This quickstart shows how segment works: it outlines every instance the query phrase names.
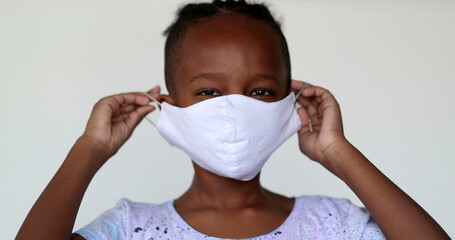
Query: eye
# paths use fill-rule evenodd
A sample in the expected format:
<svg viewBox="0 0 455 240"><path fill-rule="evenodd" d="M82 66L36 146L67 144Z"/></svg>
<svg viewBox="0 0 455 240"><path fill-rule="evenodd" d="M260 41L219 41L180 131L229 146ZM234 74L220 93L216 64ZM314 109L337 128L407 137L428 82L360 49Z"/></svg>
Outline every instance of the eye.
<svg viewBox="0 0 455 240"><path fill-rule="evenodd" d="M199 90L197 93L197 95L208 96L217 96L221 95L220 93L214 90L210 89L202 89L204 90Z"/></svg>
<svg viewBox="0 0 455 240"><path fill-rule="evenodd" d="M261 96L274 95L273 91L268 89L257 89L253 91L252 94L254 96Z"/></svg>

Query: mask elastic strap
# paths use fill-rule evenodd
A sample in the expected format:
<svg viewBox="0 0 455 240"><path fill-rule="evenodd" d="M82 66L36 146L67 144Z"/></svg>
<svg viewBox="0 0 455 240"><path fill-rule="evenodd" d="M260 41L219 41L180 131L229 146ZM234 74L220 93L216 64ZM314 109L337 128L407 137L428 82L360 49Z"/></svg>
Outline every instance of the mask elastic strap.
<svg viewBox="0 0 455 240"><path fill-rule="evenodd" d="M294 103L296 108L301 107L301 106L298 102L297 100L303 91L307 86L307 85L305 82L304 84L300 90L299 90L295 96L295 103Z"/></svg>
<svg viewBox="0 0 455 240"><path fill-rule="evenodd" d="M304 85L298 92L295 97L296 101L298 98L306 87L306 84L304 84Z"/></svg>
<svg viewBox="0 0 455 240"><path fill-rule="evenodd" d="M145 92L141 92L160 107L162 106L160 102L154 98L149 94ZM150 119L146 116L145 119L156 128L157 128L156 124Z"/></svg>
<svg viewBox="0 0 455 240"><path fill-rule="evenodd" d="M296 108L302 107L301 106L297 101L297 100L303 91L308 85L305 82L303 86L301 89L300 89L296 95L295 100L296 98ZM309 129L311 133L314 131L313 128L312 121L310 117L309 120Z"/></svg>

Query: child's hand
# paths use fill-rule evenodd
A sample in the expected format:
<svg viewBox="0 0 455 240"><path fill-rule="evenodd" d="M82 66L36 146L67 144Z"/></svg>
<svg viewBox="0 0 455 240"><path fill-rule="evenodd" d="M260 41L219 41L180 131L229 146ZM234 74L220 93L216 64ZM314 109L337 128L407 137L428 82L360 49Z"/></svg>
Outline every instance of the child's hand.
<svg viewBox="0 0 455 240"><path fill-rule="evenodd" d="M328 160L327 157L328 151L337 145L348 143L344 136L340 109L336 100L330 92L323 88L312 86L302 82L293 80L291 86L292 90L296 93L304 87L304 89L297 101L302 107L298 108L298 113L301 118L302 126L298 133L300 150L311 159L320 163L327 168L328 164Z"/></svg>
<svg viewBox="0 0 455 240"><path fill-rule="evenodd" d="M126 93L122 94L114 95L103 98L97 102L93 109L84 133L81 138L90 142L95 147L103 149L105 160L115 154L118 150L131 135L134 129L144 117L156 108L153 106L149 105L150 99L142 93ZM148 92L152 97L157 98L160 92L160 87L158 86Z"/></svg>

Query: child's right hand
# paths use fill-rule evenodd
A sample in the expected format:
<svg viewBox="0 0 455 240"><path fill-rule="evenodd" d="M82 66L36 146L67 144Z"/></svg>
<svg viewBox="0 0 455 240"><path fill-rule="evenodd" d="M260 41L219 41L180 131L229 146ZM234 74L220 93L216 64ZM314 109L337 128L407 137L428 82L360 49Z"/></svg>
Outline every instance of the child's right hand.
<svg viewBox="0 0 455 240"><path fill-rule="evenodd" d="M144 117L156 108L153 106L149 105L150 99L142 93L124 93L105 97L97 102L93 109L85 130L80 140L88 141L90 146L102 151L102 163L115 154L131 135L134 129ZM157 99L160 92L160 87L158 86L147 92L153 97Z"/></svg>

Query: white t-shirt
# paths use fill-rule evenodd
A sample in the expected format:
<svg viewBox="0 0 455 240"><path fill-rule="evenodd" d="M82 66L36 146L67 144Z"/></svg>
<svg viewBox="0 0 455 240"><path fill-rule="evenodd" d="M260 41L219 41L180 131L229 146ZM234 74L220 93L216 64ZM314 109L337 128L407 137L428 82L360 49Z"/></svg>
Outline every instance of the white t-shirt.
<svg viewBox="0 0 455 240"><path fill-rule="evenodd" d="M283 224L275 230L267 234L252 238L247 240L286 240L319 239L323 240L334 239L364 239L372 240L385 238L375 222L367 211L352 204L349 200L320 196L301 196L296 199L294 207L290 214ZM113 209L108 210L88 225L76 232L88 240L114 240L118 239L141 240L222 240L222 238L212 237L199 232L187 224L176 211L171 200L162 204L138 203L122 198Z"/></svg>

